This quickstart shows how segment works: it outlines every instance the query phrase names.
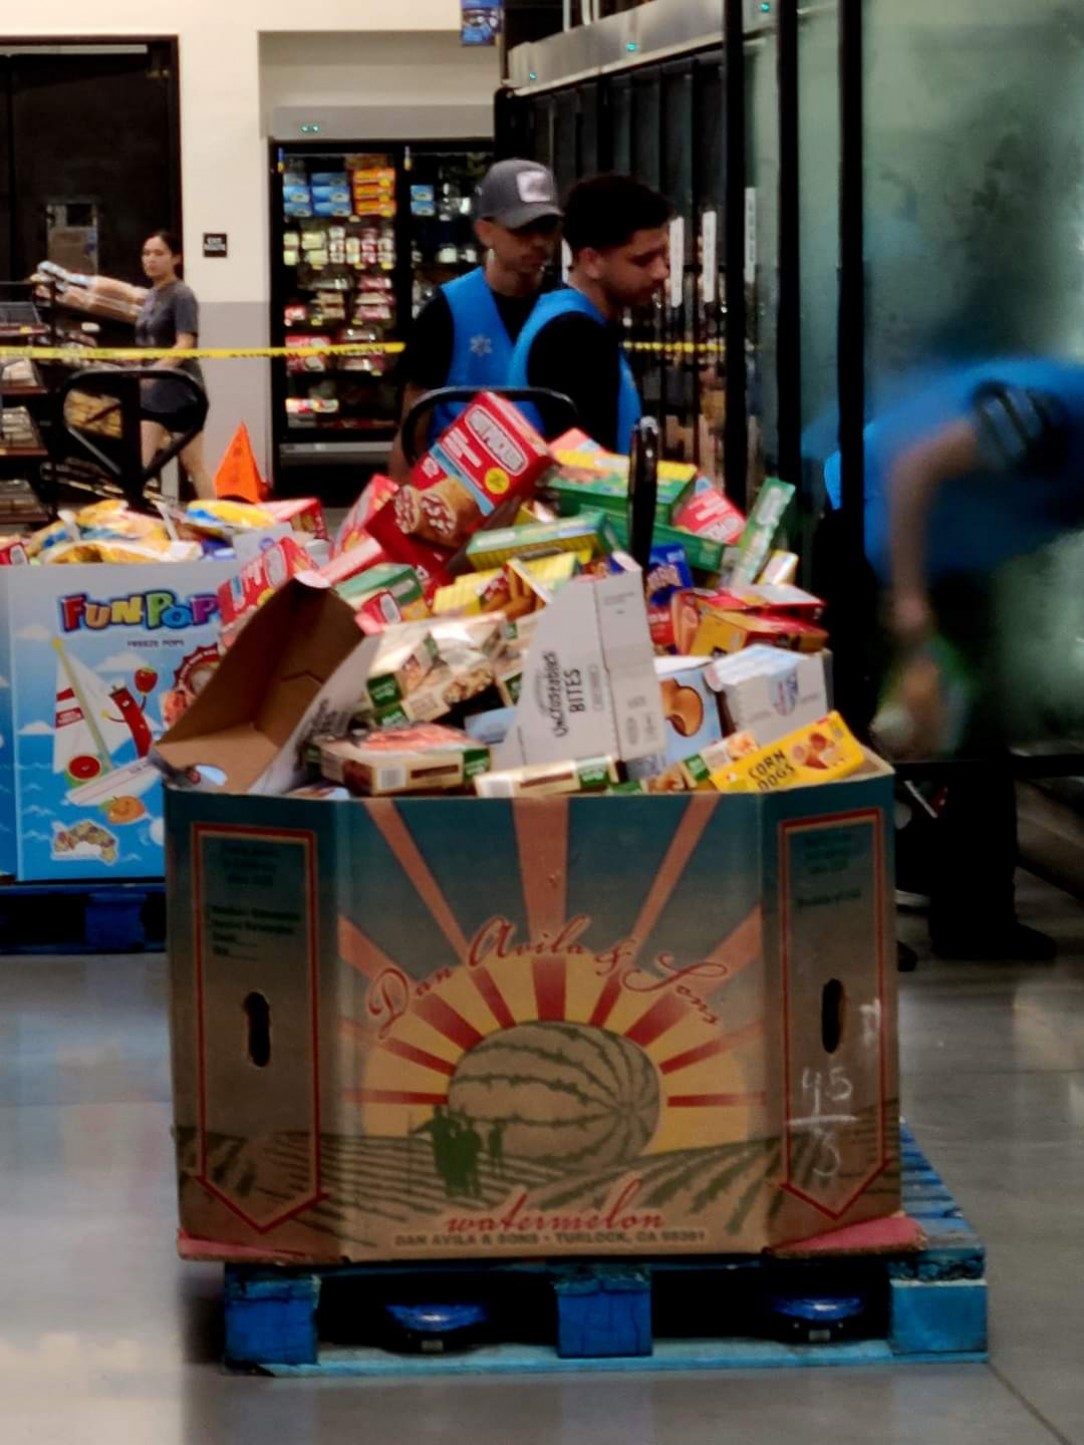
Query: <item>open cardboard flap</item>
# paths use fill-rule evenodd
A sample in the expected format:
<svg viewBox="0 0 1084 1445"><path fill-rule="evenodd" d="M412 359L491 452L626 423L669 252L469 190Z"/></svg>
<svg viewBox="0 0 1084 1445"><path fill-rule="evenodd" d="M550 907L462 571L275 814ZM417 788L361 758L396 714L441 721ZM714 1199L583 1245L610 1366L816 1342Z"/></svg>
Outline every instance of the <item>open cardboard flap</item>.
<svg viewBox="0 0 1084 1445"><path fill-rule="evenodd" d="M156 746L152 759L171 779L191 786L198 768L222 773L221 790L230 793L282 793L301 779L300 750L313 734L345 732L355 711L380 639L361 635L353 609L332 590L308 577L291 579L248 622L201 694Z"/></svg>

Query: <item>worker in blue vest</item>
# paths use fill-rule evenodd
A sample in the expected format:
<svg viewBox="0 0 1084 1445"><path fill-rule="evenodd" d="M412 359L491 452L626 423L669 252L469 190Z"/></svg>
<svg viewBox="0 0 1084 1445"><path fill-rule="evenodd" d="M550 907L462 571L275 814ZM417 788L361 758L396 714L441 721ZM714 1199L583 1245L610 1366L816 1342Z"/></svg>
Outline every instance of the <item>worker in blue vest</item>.
<svg viewBox="0 0 1084 1445"><path fill-rule="evenodd" d="M640 396L622 346L622 324L626 310L650 305L668 279L670 204L662 195L630 176L604 175L579 182L570 193L565 206L564 237L572 257L567 287L543 295L518 338L509 375L510 385L548 388L568 395L576 405L581 428L606 450L626 455L632 431L643 413Z"/></svg>
<svg viewBox="0 0 1084 1445"><path fill-rule="evenodd" d="M1014 731L1043 725L1036 671L1025 677L1006 672L1004 646L1006 625L996 588L1005 565L1084 529L1084 367L1075 361L1019 356L947 369L873 421L865 430L865 551L877 582L887 590L886 634L876 652L893 653L896 678L879 722L882 744L899 757L927 758L947 750L974 761L950 776L936 825L916 858L900 849L898 881L902 890L931 895L930 930L934 950L942 956L1040 961L1054 955L1052 941L1016 920L1014 886L1017 855L1015 791L1006 747ZM842 503L839 453L827 461L824 480L834 508ZM822 562L825 576L855 569L855 559L839 554ZM858 605L852 588L851 605L872 617L877 600ZM1051 644L1037 635L1036 652Z"/></svg>
<svg viewBox="0 0 1084 1445"><path fill-rule="evenodd" d="M484 265L440 288L417 317L399 366L404 416L423 394L445 386L477 388L507 384L514 343L531 315L556 249L562 215L555 178L550 170L534 161L510 159L496 163L480 183L474 197L475 234L486 253ZM431 417L428 438L430 442L451 424L461 407L441 406ZM400 436L393 449L389 469L395 480L404 481L410 475Z"/></svg>

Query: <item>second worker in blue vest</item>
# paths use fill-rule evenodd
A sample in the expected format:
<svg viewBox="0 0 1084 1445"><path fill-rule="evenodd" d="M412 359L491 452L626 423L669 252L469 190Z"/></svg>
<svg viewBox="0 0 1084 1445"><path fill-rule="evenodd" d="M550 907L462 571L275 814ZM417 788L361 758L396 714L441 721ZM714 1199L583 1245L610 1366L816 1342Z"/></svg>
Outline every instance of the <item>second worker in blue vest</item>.
<svg viewBox="0 0 1084 1445"><path fill-rule="evenodd" d="M542 296L518 338L508 378L509 385L545 387L569 396L578 410L580 427L608 451L627 454L632 431L643 413L640 396L622 346L621 324L626 310L650 305L668 279L670 204L663 196L630 176L605 175L580 182L570 192L565 209L564 236L573 258L567 287Z"/></svg>
<svg viewBox="0 0 1084 1445"><path fill-rule="evenodd" d="M486 253L484 265L440 288L419 314L397 370L403 387L403 416L425 392L447 386L484 388L507 384L515 341L532 313L556 249L562 215L555 178L547 168L534 161L511 159L495 163L477 188L474 199L475 232ZM428 441L435 440L462 408L439 407L429 422ZM410 469L398 437L388 467L397 481L407 480Z"/></svg>

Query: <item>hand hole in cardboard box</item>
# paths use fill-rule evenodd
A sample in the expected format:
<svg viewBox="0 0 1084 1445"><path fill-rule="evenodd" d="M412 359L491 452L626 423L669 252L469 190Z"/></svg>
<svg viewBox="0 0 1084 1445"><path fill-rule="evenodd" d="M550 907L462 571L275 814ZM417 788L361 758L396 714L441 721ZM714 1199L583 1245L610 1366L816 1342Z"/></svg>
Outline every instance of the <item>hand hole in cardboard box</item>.
<svg viewBox="0 0 1084 1445"><path fill-rule="evenodd" d="M205 790L223 789L227 781L227 773L217 766L199 764L189 768L188 773L192 786Z"/></svg>
<svg viewBox="0 0 1084 1445"><path fill-rule="evenodd" d="M838 979L832 979L823 987L821 1019L822 1044L826 1054L835 1055L841 1046L846 1019L846 993L843 985Z"/></svg>
<svg viewBox="0 0 1084 1445"><path fill-rule="evenodd" d="M250 1063L261 1069L266 1068L270 1062L271 1052L270 1023L270 1006L265 996L255 991L245 999L243 1007L246 1023L246 1034L247 1056Z"/></svg>

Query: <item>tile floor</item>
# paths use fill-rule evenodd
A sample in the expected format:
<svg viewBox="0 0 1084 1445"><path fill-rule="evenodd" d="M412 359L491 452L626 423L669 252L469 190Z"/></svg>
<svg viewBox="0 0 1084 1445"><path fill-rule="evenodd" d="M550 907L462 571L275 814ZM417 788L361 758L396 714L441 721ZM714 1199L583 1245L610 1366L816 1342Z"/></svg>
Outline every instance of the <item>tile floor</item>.
<svg viewBox="0 0 1084 1445"><path fill-rule="evenodd" d="M720 1376L549 1378L525 1382L307 1383L224 1377L216 1367L219 1272L175 1260L164 964L159 958L1 959L0 972L0 1437L5 1445L235 1445L272 1439L290 1445L468 1440L474 1445L685 1445L812 1440L1027 1445L1054 1440L1084 1443L1084 1229L1084 909L1040 884L1024 888L1024 916L1060 937L1059 963L1047 969L927 964L903 982L902 1027L905 1110L924 1147L986 1239L991 1255L993 1355L991 1366L809 1371Z"/></svg>

